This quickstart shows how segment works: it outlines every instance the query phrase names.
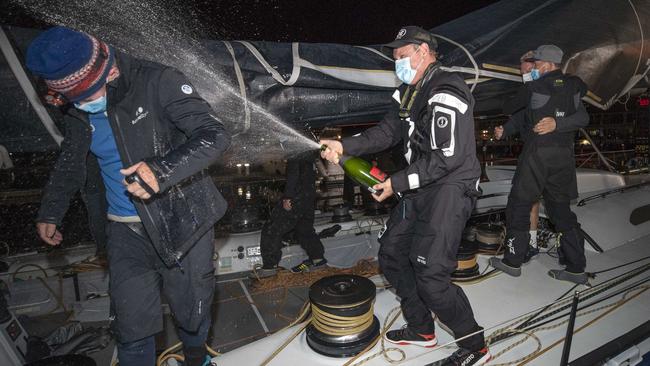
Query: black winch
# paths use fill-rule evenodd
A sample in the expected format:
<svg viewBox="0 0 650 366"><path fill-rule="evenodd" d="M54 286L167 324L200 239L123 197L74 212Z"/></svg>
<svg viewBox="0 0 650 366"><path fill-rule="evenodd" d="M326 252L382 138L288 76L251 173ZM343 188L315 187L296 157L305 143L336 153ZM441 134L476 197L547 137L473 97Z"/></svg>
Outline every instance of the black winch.
<svg viewBox="0 0 650 366"><path fill-rule="evenodd" d="M367 278L354 275L336 275L322 278L311 286L309 292L312 314L312 320L306 330L307 342L313 350L323 355L331 357L351 357L357 355L378 338L380 331L379 321L372 311L376 292L376 285Z"/></svg>

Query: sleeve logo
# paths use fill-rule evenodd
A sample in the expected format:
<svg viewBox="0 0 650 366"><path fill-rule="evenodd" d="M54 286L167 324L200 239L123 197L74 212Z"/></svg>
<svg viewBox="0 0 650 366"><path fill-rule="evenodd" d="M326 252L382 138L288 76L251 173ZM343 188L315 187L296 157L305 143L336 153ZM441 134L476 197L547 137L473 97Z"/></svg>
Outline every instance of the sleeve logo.
<svg viewBox="0 0 650 366"><path fill-rule="evenodd" d="M181 86L181 88L182 92L189 95L190 94L193 92L193 89L190 85L186 84L185 84Z"/></svg>

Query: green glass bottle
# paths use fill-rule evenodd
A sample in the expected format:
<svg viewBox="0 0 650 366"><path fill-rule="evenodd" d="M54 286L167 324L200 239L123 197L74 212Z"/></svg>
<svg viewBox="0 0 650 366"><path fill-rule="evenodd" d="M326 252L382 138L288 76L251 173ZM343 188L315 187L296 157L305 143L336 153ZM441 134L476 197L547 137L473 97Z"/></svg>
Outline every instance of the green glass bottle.
<svg viewBox="0 0 650 366"><path fill-rule="evenodd" d="M373 194L381 194L381 192L374 189L373 186L379 183L383 183L388 177L388 175L375 166L374 166L369 162L358 157L342 155L339 158L339 164L343 169L346 175L347 175L356 182ZM324 151L327 147L326 145L322 145L320 150Z"/></svg>

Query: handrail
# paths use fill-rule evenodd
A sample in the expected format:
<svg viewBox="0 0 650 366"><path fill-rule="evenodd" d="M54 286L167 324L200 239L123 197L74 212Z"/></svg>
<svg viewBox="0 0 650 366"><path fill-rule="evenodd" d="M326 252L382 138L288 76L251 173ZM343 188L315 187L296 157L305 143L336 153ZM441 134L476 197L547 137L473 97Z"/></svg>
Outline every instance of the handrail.
<svg viewBox="0 0 650 366"><path fill-rule="evenodd" d="M639 183L638 184L630 185L614 189L593 195L580 200L577 204L578 208L584 206L587 202L601 198L604 198L611 194L623 192L630 189L638 188L643 186L650 185L650 181Z"/></svg>

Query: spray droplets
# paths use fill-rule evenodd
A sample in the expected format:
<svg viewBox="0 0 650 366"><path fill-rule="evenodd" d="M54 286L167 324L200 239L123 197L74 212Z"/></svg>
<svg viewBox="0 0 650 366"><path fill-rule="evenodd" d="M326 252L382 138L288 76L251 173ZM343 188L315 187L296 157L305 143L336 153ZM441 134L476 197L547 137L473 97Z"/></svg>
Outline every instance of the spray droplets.
<svg viewBox="0 0 650 366"><path fill-rule="evenodd" d="M318 148L318 144L289 127L262 107L250 101L244 101L238 89L232 86L230 75L235 72L211 63L211 53L193 34L199 33L184 26L196 23L191 19L184 19L181 3L132 0L101 1L89 0L63 1L59 0L14 0L20 5L38 17L48 22L65 26L92 34L117 48L133 56L175 67L181 71L190 79L201 96L210 103L220 120L233 135L233 143L227 157L232 161L262 162L281 158L285 155ZM245 127L245 108L247 104L250 115L250 128Z"/></svg>

